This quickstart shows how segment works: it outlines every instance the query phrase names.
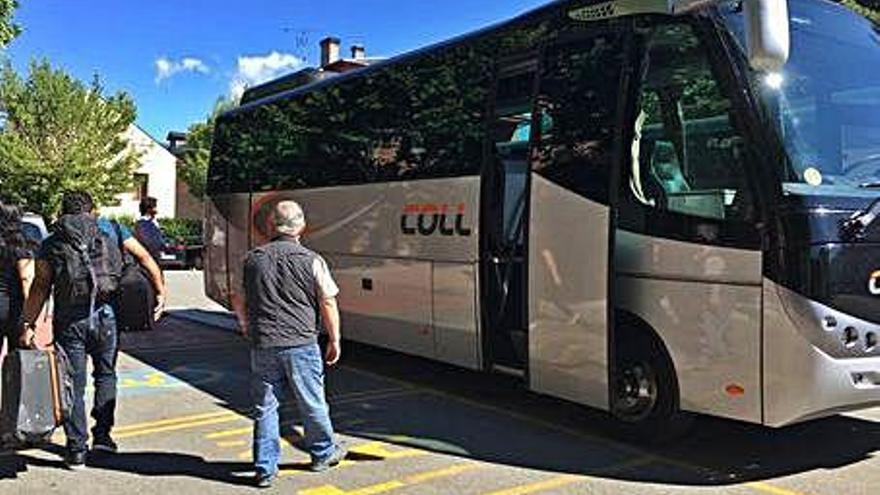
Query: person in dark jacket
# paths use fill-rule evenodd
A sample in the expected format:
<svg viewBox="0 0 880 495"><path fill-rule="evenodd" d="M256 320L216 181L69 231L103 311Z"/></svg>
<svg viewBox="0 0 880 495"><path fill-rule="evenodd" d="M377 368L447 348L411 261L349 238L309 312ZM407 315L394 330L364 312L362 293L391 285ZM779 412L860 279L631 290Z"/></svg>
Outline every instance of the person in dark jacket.
<svg viewBox="0 0 880 495"><path fill-rule="evenodd" d="M157 198L147 196L140 201L139 208L141 218L136 221L134 228L134 236L148 251L154 260L158 261L162 253L166 248L166 240L156 219L157 211Z"/></svg>
<svg viewBox="0 0 880 495"><path fill-rule="evenodd" d="M300 244L300 236L305 228L305 216L300 206L292 201L282 201L276 207L274 213L276 236L271 242L248 253L244 268L244 300L234 300L242 331L251 341L252 398L255 405L255 421L253 451L257 487L269 487L277 473L280 454L278 405L285 386L293 390L304 425L305 435L303 446L311 455L312 471L324 471L338 464L346 456L346 450L335 441L324 389L324 365L334 366L340 358L340 321L336 298L339 291L323 258ZM318 343L320 315L328 334L328 342L323 361Z"/></svg>

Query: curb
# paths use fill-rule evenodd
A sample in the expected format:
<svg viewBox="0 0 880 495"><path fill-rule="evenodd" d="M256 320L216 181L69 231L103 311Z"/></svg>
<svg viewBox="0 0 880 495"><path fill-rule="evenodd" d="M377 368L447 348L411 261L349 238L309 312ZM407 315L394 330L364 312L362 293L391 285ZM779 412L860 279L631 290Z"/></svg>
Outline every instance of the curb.
<svg viewBox="0 0 880 495"><path fill-rule="evenodd" d="M186 320L206 326L234 332L237 330L238 325L235 317L231 312L223 311L211 311L192 309L178 309L180 310L171 309L166 312L168 317Z"/></svg>

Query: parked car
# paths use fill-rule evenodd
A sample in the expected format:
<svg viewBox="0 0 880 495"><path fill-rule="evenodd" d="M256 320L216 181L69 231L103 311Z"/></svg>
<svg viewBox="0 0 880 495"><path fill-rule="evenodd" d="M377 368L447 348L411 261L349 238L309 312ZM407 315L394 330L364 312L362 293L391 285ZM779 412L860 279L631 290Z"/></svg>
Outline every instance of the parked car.
<svg viewBox="0 0 880 495"><path fill-rule="evenodd" d="M202 253L203 248L201 239L195 238L190 239L170 239L165 248L156 261L163 270L186 269L202 270L204 266Z"/></svg>

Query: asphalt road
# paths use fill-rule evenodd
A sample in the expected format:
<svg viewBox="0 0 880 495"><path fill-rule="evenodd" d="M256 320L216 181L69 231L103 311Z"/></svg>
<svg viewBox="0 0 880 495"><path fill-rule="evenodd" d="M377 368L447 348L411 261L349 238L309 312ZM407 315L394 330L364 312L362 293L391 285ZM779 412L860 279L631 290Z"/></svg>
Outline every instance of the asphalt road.
<svg viewBox="0 0 880 495"><path fill-rule="evenodd" d="M425 494L617 494L710 493L794 495L874 494L880 492L880 462L874 455L880 447L880 410L871 410L776 430L699 417L692 432L680 441L662 448L647 448L619 442L607 434L610 425L603 415L581 407L528 393L511 379L483 375L371 348L346 345L342 365L328 373L328 388L335 425L352 452L341 467L319 475L306 472L307 456L286 444L282 475L272 492L310 495ZM0 455L0 493L168 494L237 493L249 491L251 423L248 419L247 348L231 332L169 317L154 333L125 334L121 358L119 420L115 436L122 450L118 454L92 457L87 471L70 472L61 467L58 445ZM296 412L290 407L284 416L288 423L296 423Z"/></svg>

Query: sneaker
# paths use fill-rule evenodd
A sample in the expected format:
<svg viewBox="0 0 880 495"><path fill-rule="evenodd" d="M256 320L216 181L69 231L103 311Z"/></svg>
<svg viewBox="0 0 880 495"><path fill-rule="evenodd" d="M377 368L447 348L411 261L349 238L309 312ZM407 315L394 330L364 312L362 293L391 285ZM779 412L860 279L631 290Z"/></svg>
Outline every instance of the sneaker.
<svg viewBox="0 0 880 495"><path fill-rule="evenodd" d="M69 452L65 455L64 459L64 463L67 468L73 470L80 470L85 468L86 462L86 452Z"/></svg>
<svg viewBox="0 0 880 495"><path fill-rule="evenodd" d="M93 451L109 453L116 453L118 450L118 446L112 439L109 435L104 436L94 437L92 448Z"/></svg>
<svg viewBox="0 0 880 495"><path fill-rule="evenodd" d="M326 459L312 462L310 468L312 472L321 472L326 471L340 463L347 456L347 449L341 445L337 445L334 453Z"/></svg>
<svg viewBox="0 0 880 495"><path fill-rule="evenodd" d="M274 481L275 477L274 475L266 474L257 474L255 477L255 487L262 489L266 489L271 487Z"/></svg>

